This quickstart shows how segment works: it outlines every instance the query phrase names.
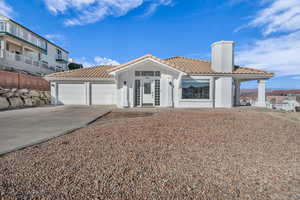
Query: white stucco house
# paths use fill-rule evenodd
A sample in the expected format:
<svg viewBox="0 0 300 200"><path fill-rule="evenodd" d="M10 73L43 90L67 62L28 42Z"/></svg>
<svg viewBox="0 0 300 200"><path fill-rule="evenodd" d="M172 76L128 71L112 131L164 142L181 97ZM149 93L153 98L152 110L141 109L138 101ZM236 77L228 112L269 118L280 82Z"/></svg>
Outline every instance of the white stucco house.
<svg viewBox="0 0 300 200"><path fill-rule="evenodd" d="M51 82L52 104L79 105L115 105L119 107L142 107L146 106L157 107L169 107L182 108L186 107L195 108L230 108L239 104L240 90L240 83L244 81L258 80L258 101L255 105L265 107L266 103L265 91L266 87L266 80L274 76L274 73L234 65L234 42L230 41L223 41L212 44L212 61L207 61L182 57L175 57L164 59L160 59L151 55L147 55L117 66L100 66L56 73L48 75L45 78Z"/></svg>
<svg viewBox="0 0 300 200"><path fill-rule="evenodd" d="M55 72L59 72L68 70L69 56L69 52L56 44L52 42L15 21L1 14L0 15L0 69L19 71L37 75L41 75L50 74Z"/></svg>

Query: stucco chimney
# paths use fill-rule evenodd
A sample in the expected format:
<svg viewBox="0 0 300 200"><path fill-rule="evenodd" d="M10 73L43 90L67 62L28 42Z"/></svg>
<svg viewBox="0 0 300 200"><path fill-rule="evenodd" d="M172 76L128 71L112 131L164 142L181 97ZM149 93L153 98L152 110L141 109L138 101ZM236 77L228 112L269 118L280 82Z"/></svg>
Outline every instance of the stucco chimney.
<svg viewBox="0 0 300 200"><path fill-rule="evenodd" d="M216 72L231 72L233 71L234 63L234 42L232 41L219 41L221 42L216 42L211 45L212 51L212 56L211 54L212 60L211 59L212 64L212 69Z"/></svg>

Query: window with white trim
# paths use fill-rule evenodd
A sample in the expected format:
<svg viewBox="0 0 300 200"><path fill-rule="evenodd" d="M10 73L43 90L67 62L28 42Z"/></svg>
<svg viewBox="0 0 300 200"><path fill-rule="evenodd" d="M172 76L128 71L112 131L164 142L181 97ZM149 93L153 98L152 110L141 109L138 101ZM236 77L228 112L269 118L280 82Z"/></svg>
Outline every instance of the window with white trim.
<svg viewBox="0 0 300 200"><path fill-rule="evenodd" d="M182 82L182 99L209 99L210 97L210 82L209 80L205 80L187 79L183 79Z"/></svg>
<svg viewBox="0 0 300 200"><path fill-rule="evenodd" d="M161 75L160 71L135 71L135 76L150 77L155 77L153 76L157 77L160 77Z"/></svg>

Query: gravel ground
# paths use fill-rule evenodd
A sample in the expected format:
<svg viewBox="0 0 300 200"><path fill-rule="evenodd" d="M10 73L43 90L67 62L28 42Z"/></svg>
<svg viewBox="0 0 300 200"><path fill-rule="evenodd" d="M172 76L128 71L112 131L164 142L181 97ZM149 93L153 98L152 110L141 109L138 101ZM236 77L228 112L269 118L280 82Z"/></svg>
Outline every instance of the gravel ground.
<svg viewBox="0 0 300 200"><path fill-rule="evenodd" d="M0 157L0 194L3 199L181 199L300 199L300 123L293 122L272 116L266 112L247 109L219 110L210 110L178 110L152 113L134 112L120 112L116 111L86 128L77 131L71 134L54 139L48 142Z"/></svg>

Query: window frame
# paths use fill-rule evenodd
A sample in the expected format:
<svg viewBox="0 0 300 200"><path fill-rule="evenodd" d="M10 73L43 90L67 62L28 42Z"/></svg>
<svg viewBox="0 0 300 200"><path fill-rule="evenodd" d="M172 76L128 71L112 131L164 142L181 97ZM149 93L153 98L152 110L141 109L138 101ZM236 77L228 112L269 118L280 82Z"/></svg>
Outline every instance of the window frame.
<svg viewBox="0 0 300 200"><path fill-rule="evenodd" d="M7 26L5 21L0 21L0 31L5 32L6 32L6 26Z"/></svg>
<svg viewBox="0 0 300 200"><path fill-rule="evenodd" d="M136 77L151 77L156 78L161 77L161 72L159 71L134 71L135 78Z"/></svg>
<svg viewBox="0 0 300 200"><path fill-rule="evenodd" d="M212 86L213 88L212 78L210 77L197 77L193 78L182 78L180 82L180 87L179 100L185 102L203 102L212 101ZM184 80L193 81L198 81L207 82L209 85L209 94L208 98L192 99L183 98L183 90L182 85Z"/></svg>

